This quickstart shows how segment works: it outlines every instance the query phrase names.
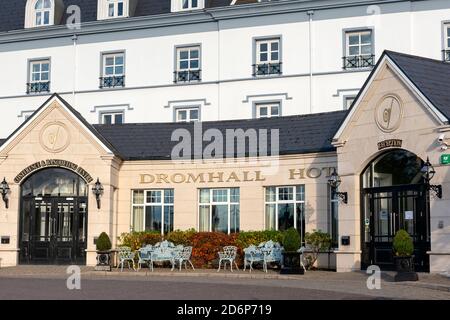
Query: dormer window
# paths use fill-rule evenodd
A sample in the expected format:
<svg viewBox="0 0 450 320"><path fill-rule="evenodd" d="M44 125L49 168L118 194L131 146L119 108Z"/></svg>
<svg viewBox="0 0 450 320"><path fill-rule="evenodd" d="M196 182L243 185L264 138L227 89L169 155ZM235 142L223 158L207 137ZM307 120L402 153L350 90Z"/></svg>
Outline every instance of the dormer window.
<svg viewBox="0 0 450 320"><path fill-rule="evenodd" d="M50 23L51 9L52 5L50 0L38 0L35 5L35 25L38 26L42 26L49 25Z"/></svg>
<svg viewBox="0 0 450 320"><path fill-rule="evenodd" d="M182 11L186 11L199 9L203 9L204 7L204 0L171 0L171 11L173 12Z"/></svg>
<svg viewBox="0 0 450 320"><path fill-rule="evenodd" d="M198 9L199 5L198 0L181 0L182 2L182 9L185 10L194 9Z"/></svg>
<svg viewBox="0 0 450 320"><path fill-rule="evenodd" d="M112 18L117 17L123 17L124 15L124 1L122 0L109 0L107 1L108 7L108 17Z"/></svg>
<svg viewBox="0 0 450 320"><path fill-rule="evenodd" d="M138 2L138 0L98 0L97 15L98 20L102 20L109 19L130 17L133 16Z"/></svg>
<svg viewBox="0 0 450 320"><path fill-rule="evenodd" d="M26 4L25 11L25 28L43 27L55 25L60 23L62 16L64 12L64 4L63 0L28 0Z"/></svg>

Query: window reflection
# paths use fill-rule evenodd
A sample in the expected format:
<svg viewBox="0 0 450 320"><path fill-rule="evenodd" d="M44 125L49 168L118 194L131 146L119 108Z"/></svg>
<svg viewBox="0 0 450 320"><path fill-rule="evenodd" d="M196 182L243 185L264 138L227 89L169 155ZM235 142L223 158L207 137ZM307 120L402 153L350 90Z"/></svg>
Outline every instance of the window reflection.
<svg viewBox="0 0 450 320"><path fill-rule="evenodd" d="M414 154L405 150L395 150L383 155L374 161L372 163L366 170L363 175L364 188L381 187L398 185L417 184L423 183L423 179L421 169L423 166L423 161Z"/></svg>
<svg viewBox="0 0 450 320"><path fill-rule="evenodd" d="M39 171L28 178L22 185L22 196L61 196L65 197L70 196L87 196L87 186L84 180L75 173L66 169L56 168L51 168Z"/></svg>

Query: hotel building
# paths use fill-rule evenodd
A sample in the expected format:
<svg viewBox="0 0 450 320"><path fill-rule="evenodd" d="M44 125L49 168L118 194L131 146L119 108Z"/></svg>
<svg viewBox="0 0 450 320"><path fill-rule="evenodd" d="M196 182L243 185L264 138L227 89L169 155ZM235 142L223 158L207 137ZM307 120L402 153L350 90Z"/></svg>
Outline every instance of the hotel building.
<svg viewBox="0 0 450 320"><path fill-rule="evenodd" d="M65 25L76 20L78 8L69 8L70 1L33 0L1 3L8 9L0 12L0 65L9 79L0 86L1 121L0 172L5 192L0 207L0 257L2 265L54 263L95 264L95 238L105 230L117 246L117 238L122 232L153 230L165 233L175 229L232 232L297 227L303 239L305 232L320 229L331 234L334 243L333 264L339 272L363 269L374 264L384 269L392 268L392 237L398 229L406 229L414 239L416 269L433 272L447 271L450 264L450 156L445 151L450 142L450 87L445 79L450 70L448 55L450 4L446 1L277 1L260 3L208 1L73 1L81 10L81 26ZM191 136L188 159L174 157L184 136ZM249 139L257 137L258 149L228 134L239 128ZM338 190L330 187L328 181L336 169L341 182ZM223 141L210 154L212 137L223 137ZM92 191L98 181L104 192L96 198Z"/></svg>

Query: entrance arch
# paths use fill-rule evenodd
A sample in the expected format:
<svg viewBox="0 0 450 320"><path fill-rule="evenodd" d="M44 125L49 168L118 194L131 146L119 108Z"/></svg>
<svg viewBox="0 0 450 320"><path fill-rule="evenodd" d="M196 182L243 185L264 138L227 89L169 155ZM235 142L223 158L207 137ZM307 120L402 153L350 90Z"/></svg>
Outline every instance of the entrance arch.
<svg viewBox="0 0 450 320"><path fill-rule="evenodd" d="M366 268L370 265L378 265L381 269L388 270L394 269L392 246L393 238L398 230L403 229L409 233L414 240L416 269L422 271L429 271L429 256L425 253L430 250L430 234L429 197L422 170L424 161L415 154L403 149L392 149L380 155L370 162L361 175L361 233L362 267Z"/></svg>
<svg viewBox="0 0 450 320"><path fill-rule="evenodd" d="M24 264L86 264L86 250L87 245L88 185L84 179L76 173L67 169L56 167L51 167L36 172L29 176L21 185L19 239L20 248L19 263Z"/></svg>

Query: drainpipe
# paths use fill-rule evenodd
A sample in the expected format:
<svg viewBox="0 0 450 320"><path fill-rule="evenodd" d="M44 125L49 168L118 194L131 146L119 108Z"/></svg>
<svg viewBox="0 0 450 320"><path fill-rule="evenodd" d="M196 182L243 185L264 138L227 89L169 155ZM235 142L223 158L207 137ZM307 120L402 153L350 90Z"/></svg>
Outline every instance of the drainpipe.
<svg viewBox="0 0 450 320"><path fill-rule="evenodd" d="M75 33L72 37L73 45L73 54L74 58L73 67L74 65L73 74L73 82L72 91L73 105L76 106L75 95L76 90L77 72L77 43L78 37Z"/></svg>
<svg viewBox="0 0 450 320"><path fill-rule="evenodd" d="M220 21L215 18L213 14L205 9L203 9L203 12L209 15L216 24L217 28L217 73L218 71L217 78L217 120L220 120L220 115L221 95L220 87L221 83L220 84L221 67L220 69L221 58L220 51L221 53L220 47L221 43L220 36Z"/></svg>
<svg viewBox="0 0 450 320"><path fill-rule="evenodd" d="M312 32L312 26L314 11L309 11L307 12L309 19L309 79L310 99L310 113L314 112L313 111L313 61Z"/></svg>

